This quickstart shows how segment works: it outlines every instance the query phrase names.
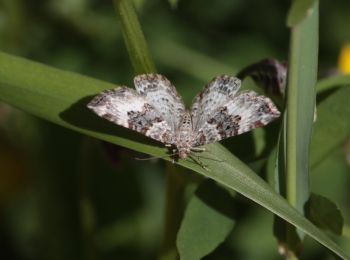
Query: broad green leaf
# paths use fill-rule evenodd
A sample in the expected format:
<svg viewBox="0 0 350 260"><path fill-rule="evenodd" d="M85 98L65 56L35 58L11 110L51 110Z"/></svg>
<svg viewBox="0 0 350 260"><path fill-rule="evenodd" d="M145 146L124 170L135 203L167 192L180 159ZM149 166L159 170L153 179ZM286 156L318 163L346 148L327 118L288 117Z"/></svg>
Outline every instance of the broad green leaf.
<svg viewBox="0 0 350 260"><path fill-rule="evenodd" d="M323 159L333 150L346 140L350 135L350 122L349 118L350 112L350 106L348 105L350 98L350 87L345 87L339 89L320 104L317 109L317 119L314 125L313 134L312 136L310 161L313 168L316 165Z"/></svg>
<svg viewBox="0 0 350 260"><path fill-rule="evenodd" d="M102 89L116 87L111 84L74 73L63 71L0 52L0 99L29 113L67 128L137 151L155 156L166 156L167 151L163 146L125 128L116 126L94 115L86 108L86 104L91 100L91 95L99 93ZM207 146L208 152L203 153L202 163L207 165L208 170L189 160L179 160L179 164L214 180L223 185L240 193L266 208L299 228L340 256L346 258L345 253L321 231L299 213L296 209L292 207L263 180L253 172L250 168L235 157L221 145L219 143ZM166 161L172 159L165 157Z"/></svg>
<svg viewBox="0 0 350 260"><path fill-rule="evenodd" d="M335 203L328 199L322 196L314 194L311 194L309 201L305 204L306 215L308 219L321 229L328 230L338 235L341 235L343 226L344 224L344 220L340 211L337 207Z"/></svg>
<svg viewBox="0 0 350 260"><path fill-rule="evenodd" d="M316 88L317 92L321 92L327 90L332 89L336 87L343 86L350 86L350 75L339 75L335 76L332 76L318 81Z"/></svg>
<svg viewBox="0 0 350 260"><path fill-rule="evenodd" d="M189 203L186 209L177 238L177 246L181 260L191 260L200 259L214 250L217 246L223 242L231 231L234 225L233 207L232 198L229 193L211 181L206 181L201 184Z"/></svg>
<svg viewBox="0 0 350 260"><path fill-rule="evenodd" d="M114 4L120 19L122 30L124 40L135 72L138 74L154 72L156 71L155 66L151 57L143 34L141 28L139 21L134 9L133 2L129 0L114 0Z"/></svg>
<svg viewBox="0 0 350 260"><path fill-rule="evenodd" d="M314 3L318 0L294 0L292 5L289 11L287 19L287 25L291 27L296 25L300 23L314 12Z"/></svg>

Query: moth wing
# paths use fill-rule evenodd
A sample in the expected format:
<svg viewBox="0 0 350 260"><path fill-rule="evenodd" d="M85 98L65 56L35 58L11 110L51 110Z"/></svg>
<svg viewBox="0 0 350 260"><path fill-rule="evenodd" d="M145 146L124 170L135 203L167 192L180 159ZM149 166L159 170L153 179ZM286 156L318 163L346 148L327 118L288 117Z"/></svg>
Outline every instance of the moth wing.
<svg viewBox="0 0 350 260"><path fill-rule="evenodd" d="M166 144L170 144L173 143L174 134L172 129L159 111L152 106L145 98L132 89L125 87L121 87L116 89L106 90L93 98L87 106L99 116L108 120L118 125L131 129L151 138Z"/></svg>
<svg viewBox="0 0 350 260"><path fill-rule="evenodd" d="M232 99L240 88L241 82L238 78L226 75L221 75L216 77L204 87L204 89L194 98L191 110L191 115L193 123L194 129L197 130L206 122L208 118L217 108L225 105L228 101Z"/></svg>
<svg viewBox="0 0 350 260"><path fill-rule="evenodd" d="M183 115L185 111L185 107L182 99L177 92L176 89L168 79L162 75L158 74L143 74L135 77L134 80L135 87L137 92L146 99L149 104L157 109L168 124L172 129L175 132Z"/></svg>
<svg viewBox="0 0 350 260"><path fill-rule="evenodd" d="M280 113L270 99L264 96L259 96L255 91L243 91L237 95L231 100L224 105L215 109L207 118L208 119L198 127L196 142L193 146L199 146L221 140L226 138L244 133L256 128L264 126L271 122L280 116Z"/></svg>

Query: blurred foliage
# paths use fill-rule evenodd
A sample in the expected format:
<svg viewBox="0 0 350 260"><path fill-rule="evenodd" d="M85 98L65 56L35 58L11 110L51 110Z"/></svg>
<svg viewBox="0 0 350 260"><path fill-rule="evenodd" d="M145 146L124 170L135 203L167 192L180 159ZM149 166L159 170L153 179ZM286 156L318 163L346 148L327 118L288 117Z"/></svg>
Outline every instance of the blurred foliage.
<svg viewBox="0 0 350 260"><path fill-rule="evenodd" d="M134 158L142 156L128 150L102 143L35 118L1 103L0 113L0 259L154 259L159 256L162 235L165 194L165 177L166 165L162 162L135 162ZM198 1L143 1L136 2L144 32L159 72L167 75L175 84L187 104L209 79L218 74L226 73L233 74L242 68L265 57L273 57L283 60L288 58L289 31L286 26L286 16L289 5L288 1L248 1L238 0ZM132 86L133 72L122 37L112 1L79 0L0 0L0 49L57 67L109 81ZM257 207L251 207L251 202L239 196L235 196L233 202L236 210L234 230L225 242L204 259L280 259L272 233L272 214ZM349 163L349 146L339 145L312 167L311 190L335 201L345 220L344 237L338 239L346 250L350 252ZM350 40L349 17L350 1L342 0L334 4L329 1L320 3L320 75L335 73L340 48ZM256 161L265 144L262 137L266 133L257 131L234 138L225 143L234 154L246 162ZM301 257L307 259L329 259L326 249L311 240L307 242L308 251ZM253 87L252 81L245 81L243 88ZM189 186L187 202L195 188ZM265 170L258 173L264 176Z"/></svg>

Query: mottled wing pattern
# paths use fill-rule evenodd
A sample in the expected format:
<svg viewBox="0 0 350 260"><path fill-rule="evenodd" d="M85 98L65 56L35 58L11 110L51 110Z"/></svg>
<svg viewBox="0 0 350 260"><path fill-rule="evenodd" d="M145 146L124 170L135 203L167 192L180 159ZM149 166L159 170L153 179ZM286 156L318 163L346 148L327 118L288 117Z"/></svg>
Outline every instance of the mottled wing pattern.
<svg viewBox="0 0 350 260"><path fill-rule="evenodd" d="M204 89L194 98L191 110L191 114L194 128L195 131L199 129L207 120L210 115L219 107L225 105L228 101L232 99L240 87L241 83L239 79L231 76L226 75L218 76L208 83Z"/></svg>
<svg viewBox="0 0 350 260"><path fill-rule="evenodd" d="M196 143L192 146L198 146L210 143L247 132L255 128L261 127L266 125L275 119L279 117L280 113L270 99L263 96L259 96L255 91L243 91L222 106L217 107L207 118L207 120L198 128L197 132Z"/></svg>
<svg viewBox="0 0 350 260"><path fill-rule="evenodd" d="M181 118L185 111L185 107L183 103L182 99L178 94L175 87L171 83L167 78L162 75L158 74L143 74L135 77L134 80L135 87L138 93L146 98L147 102L154 107L156 107L173 131L177 131L176 130L179 124Z"/></svg>
<svg viewBox="0 0 350 260"><path fill-rule="evenodd" d="M138 94L135 90L125 87L122 87L104 91L92 99L92 101L88 104L88 108L92 109L96 114L116 124L133 130L166 144L170 144L173 143L174 137L173 131L162 115L152 105L148 103L144 96Z"/></svg>

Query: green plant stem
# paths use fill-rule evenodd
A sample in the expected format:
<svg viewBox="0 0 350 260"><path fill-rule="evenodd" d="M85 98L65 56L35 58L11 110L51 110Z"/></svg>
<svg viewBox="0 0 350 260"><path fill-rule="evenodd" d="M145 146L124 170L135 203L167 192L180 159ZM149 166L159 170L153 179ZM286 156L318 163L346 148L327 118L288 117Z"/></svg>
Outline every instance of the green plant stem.
<svg viewBox="0 0 350 260"><path fill-rule="evenodd" d="M81 141L79 161L78 170L78 179L77 183L78 187L78 198L80 206L80 220L82 224L82 234L84 242L84 260L93 260L97 259L96 247L94 238L96 230L96 218L93 205L91 200L90 187L89 185L91 180L92 174L91 167L93 147L93 139L89 137L83 137Z"/></svg>
<svg viewBox="0 0 350 260"><path fill-rule="evenodd" d="M185 208L185 190L188 184L187 180L186 175L190 175L188 171L179 168L174 165L167 163L167 174L165 214L164 233L162 246L161 251L161 259L165 260L178 259L178 254L176 248L176 239L177 235L181 222Z"/></svg>
<svg viewBox="0 0 350 260"><path fill-rule="evenodd" d="M309 148L313 118L313 113L315 101L315 91L314 87L316 82L317 72L318 38L318 3L316 0L312 13L302 22L292 28L291 43L291 55L290 59L287 95L287 147L286 156L287 160L286 164L287 174L287 200L301 211L309 193L308 188L309 152Z"/></svg>
<svg viewBox="0 0 350 260"><path fill-rule="evenodd" d="M149 73L156 72L156 69L148 48L147 43L143 34L135 9L133 5L133 1L129 0L113 0L116 11L119 15L122 31L122 32L126 47L128 51L130 60L136 74Z"/></svg>
<svg viewBox="0 0 350 260"><path fill-rule="evenodd" d="M287 95L287 112L286 117L287 121L286 134L287 147L286 154L286 197L289 203L303 213L305 203L309 197L309 155L312 125L315 102L315 87L317 76L318 36L318 1L317 0L309 10L310 14L299 23L292 27L291 36L291 41ZM287 232L287 243L289 248L296 250L292 245L295 244L295 239L294 228L288 225ZM291 259L296 257L290 251ZM304 235L299 232L300 239Z"/></svg>

